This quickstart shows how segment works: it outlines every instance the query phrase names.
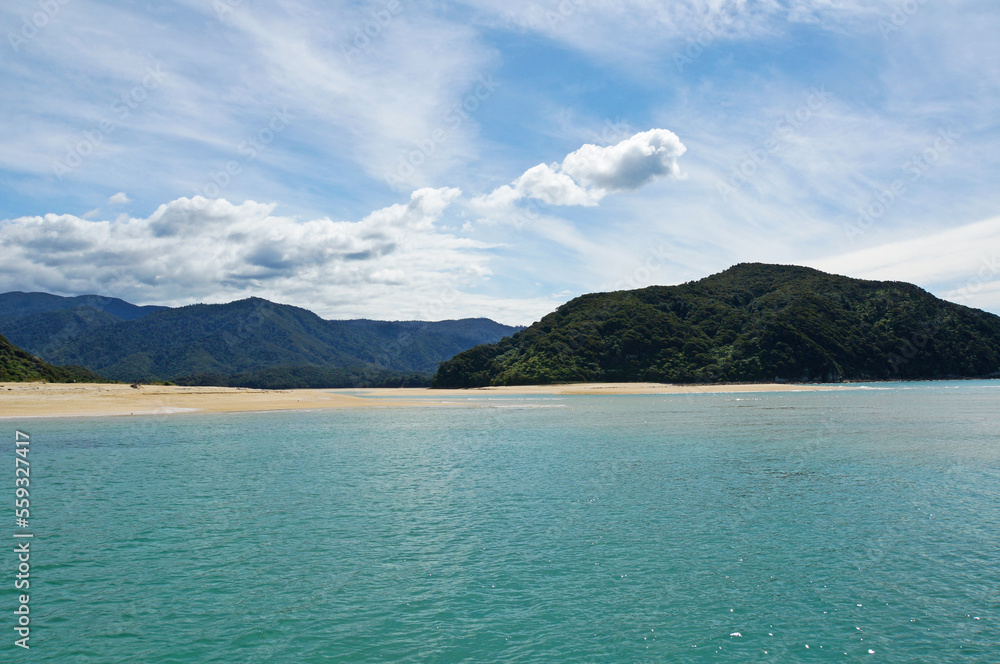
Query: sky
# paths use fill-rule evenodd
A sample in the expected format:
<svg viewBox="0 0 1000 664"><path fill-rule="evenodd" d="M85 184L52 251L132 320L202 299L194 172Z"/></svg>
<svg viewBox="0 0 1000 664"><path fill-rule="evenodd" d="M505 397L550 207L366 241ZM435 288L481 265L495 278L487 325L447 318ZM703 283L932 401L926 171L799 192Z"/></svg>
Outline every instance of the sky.
<svg viewBox="0 0 1000 664"><path fill-rule="evenodd" d="M1000 314L1000 6L993 0L554 0L542 2L376 0L362 3L297 0L181 0L174 1L8 0L0 6L0 289L114 296L139 304L218 303L254 296L307 308L326 318L440 319L484 316L510 324L529 324L579 294L696 280L742 262L798 264L852 277L912 282L945 299Z"/></svg>

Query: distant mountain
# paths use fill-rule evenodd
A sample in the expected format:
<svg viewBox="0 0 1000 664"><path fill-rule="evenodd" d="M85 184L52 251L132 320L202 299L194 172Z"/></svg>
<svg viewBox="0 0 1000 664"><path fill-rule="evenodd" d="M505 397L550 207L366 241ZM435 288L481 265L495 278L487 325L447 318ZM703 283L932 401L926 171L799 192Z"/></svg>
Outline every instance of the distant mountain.
<svg viewBox="0 0 1000 664"><path fill-rule="evenodd" d="M804 267L742 263L719 274L678 286L659 286L578 297L512 337L465 351L441 365L432 383L436 387L464 387L584 381L736 382L873 380L1000 376L1000 317L938 299L915 285L899 282L868 281L832 275Z"/></svg>
<svg viewBox="0 0 1000 664"><path fill-rule="evenodd" d="M107 382L99 376L85 369L78 367L58 367L47 363L25 351L13 345L4 337L0 335L0 382L44 381L49 382Z"/></svg>
<svg viewBox="0 0 1000 664"><path fill-rule="evenodd" d="M14 342L54 364L79 364L110 378L126 381L170 381L186 384L206 384L263 387L333 387L405 385L426 385L440 362L478 344L494 342L519 330L484 318L440 322L348 320L326 321L308 310L255 298L217 305L194 305L178 308L136 306L120 300L90 296L66 298L45 294L8 293L0 296L0 331Z"/></svg>

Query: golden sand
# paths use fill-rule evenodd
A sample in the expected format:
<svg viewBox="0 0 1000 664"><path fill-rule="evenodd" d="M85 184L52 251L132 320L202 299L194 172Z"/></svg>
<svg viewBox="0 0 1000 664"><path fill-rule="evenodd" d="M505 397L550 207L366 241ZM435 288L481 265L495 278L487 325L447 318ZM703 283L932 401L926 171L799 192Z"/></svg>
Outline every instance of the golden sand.
<svg viewBox="0 0 1000 664"><path fill-rule="evenodd" d="M450 390L432 390L425 388L319 389L269 390L220 387L151 386L132 387L126 384L83 384L1 383L0 388L0 418L152 415L193 412L235 412L327 408L378 408L447 405L456 397L503 395L586 395L757 392L850 389L845 386L802 384L680 385L649 383L591 383L538 386L496 387Z"/></svg>

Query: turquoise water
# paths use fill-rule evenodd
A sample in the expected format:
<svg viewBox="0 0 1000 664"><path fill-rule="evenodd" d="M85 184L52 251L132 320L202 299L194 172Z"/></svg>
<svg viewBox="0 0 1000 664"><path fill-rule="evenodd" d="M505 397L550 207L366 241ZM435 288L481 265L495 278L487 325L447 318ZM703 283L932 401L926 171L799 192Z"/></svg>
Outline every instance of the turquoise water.
<svg viewBox="0 0 1000 664"><path fill-rule="evenodd" d="M431 408L2 421L32 433L32 649L13 648L15 591L4 581L0 660L46 662L995 662L1000 661L1000 384L993 382L910 383L838 392L464 399L460 405ZM12 579L16 562L9 552L2 563Z"/></svg>

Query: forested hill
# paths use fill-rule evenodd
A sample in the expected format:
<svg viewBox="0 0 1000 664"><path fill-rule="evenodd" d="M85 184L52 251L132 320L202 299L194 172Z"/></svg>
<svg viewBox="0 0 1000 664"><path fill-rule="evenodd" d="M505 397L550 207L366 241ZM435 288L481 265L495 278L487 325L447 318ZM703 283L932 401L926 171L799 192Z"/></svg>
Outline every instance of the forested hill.
<svg viewBox="0 0 1000 664"><path fill-rule="evenodd" d="M106 382L103 378L85 369L78 367L58 367L47 363L25 351L13 345L4 337L0 335L0 382L16 382L33 381L56 382L64 383L69 382Z"/></svg>
<svg viewBox="0 0 1000 664"><path fill-rule="evenodd" d="M482 318L434 322L351 320L325 320L305 309L254 298L223 304L201 304L177 308L137 307L121 300L91 296L64 298L42 293L11 293L0 296L0 331L14 343L53 364L84 366L109 378L126 381L171 381L179 383L281 388L427 385L440 362L476 345L496 341L520 329Z"/></svg>
<svg viewBox="0 0 1000 664"><path fill-rule="evenodd" d="M438 388L585 381L730 382L867 380L1000 376L1000 316L944 301L909 283L861 280L828 274L810 268L752 263L739 264L719 274L677 286L658 286L578 297L512 337L465 351L440 366L432 384Z"/></svg>

